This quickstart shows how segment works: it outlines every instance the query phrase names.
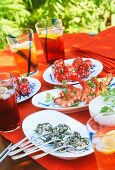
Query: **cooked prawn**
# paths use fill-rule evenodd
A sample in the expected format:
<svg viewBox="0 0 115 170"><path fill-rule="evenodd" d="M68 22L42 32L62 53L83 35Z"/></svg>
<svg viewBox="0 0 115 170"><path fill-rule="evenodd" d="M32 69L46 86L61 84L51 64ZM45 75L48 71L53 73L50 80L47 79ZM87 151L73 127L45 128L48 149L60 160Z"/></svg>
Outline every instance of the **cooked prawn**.
<svg viewBox="0 0 115 170"><path fill-rule="evenodd" d="M96 85L95 89L95 93L96 95L94 96L98 96L102 93L106 93L106 86L109 85L112 79L112 74L111 73L107 74L107 75L104 81L97 82L99 83L97 84Z"/></svg>
<svg viewBox="0 0 115 170"><path fill-rule="evenodd" d="M112 79L112 73L111 73L107 74L107 75L104 81L103 80L103 85L104 87L110 84L110 83Z"/></svg>
<svg viewBox="0 0 115 170"><path fill-rule="evenodd" d="M65 92L63 89L60 93L60 96L54 99L54 102L62 107L70 107L78 101L85 101L85 103L89 103L91 100L97 96L98 96L102 93L105 93L106 91L106 87L109 83L110 84L112 78L112 74L110 74L112 73L108 74L104 80L95 78L94 77L90 80L95 84L93 88L85 81L80 79L79 82L82 87L83 88L78 88L71 85L68 85L67 84Z"/></svg>
<svg viewBox="0 0 115 170"><path fill-rule="evenodd" d="M92 88L85 82L83 86L82 93L81 101L84 101L88 95L92 93Z"/></svg>
<svg viewBox="0 0 115 170"><path fill-rule="evenodd" d="M62 98L60 97L58 97L54 99L54 103L58 104L59 106L62 100Z"/></svg>
<svg viewBox="0 0 115 170"><path fill-rule="evenodd" d="M74 100L75 99L71 98L68 100L62 100L60 104L61 107L69 107L73 105L74 104Z"/></svg>
<svg viewBox="0 0 115 170"><path fill-rule="evenodd" d="M91 101L93 97L91 96L86 96L86 98L84 100L86 104L87 104Z"/></svg>
<svg viewBox="0 0 115 170"><path fill-rule="evenodd" d="M75 89L75 90L73 94L75 100L80 100L82 96L82 89L76 88Z"/></svg>

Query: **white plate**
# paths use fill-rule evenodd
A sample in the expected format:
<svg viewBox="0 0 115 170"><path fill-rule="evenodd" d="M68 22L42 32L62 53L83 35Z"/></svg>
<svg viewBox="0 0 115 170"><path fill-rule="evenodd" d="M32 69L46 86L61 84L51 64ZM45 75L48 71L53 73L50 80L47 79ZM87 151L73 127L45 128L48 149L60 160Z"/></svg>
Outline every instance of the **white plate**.
<svg viewBox="0 0 115 170"><path fill-rule="evenodd" d="M93 59L87 58L83 58L83 60L87 60L86 59L90 60L93 64L93 66L90 70L90 76L89 74L88 78L84 78L83 80L87 80L91 79L91 78L96 76L102 71L103 67L102 63L100 61ZM51 65L49 68L47 68L43 74L43 79L47 82L51 84L62 84L57 80L56 79L54 76L52 69L53 69ZM72 63L74 59L67 59L69 60L65 60L63 61L67 64L71 64ZM79 82L75 81L77 82L72 82L68 81L68 84L74 84Z"/></svg>
<svg viewBox="0 0 115 170"><path fill-rule="evenodd" d="M76 131L79 132L82 137L89 137L88 134L86 127L86 126L74 119L60 112L51 110L43 110L32 114L24 119L23 123L22 124L23 131L24 133L27 137L31 136L34 132L36 128L38 123L47 123L45 122L52 124L54 126L55 126L61 123L64 124L68 125L71 129L72 131ZM65 152L61 152L57 151L52 153L51 155L64 159L70 160L75 159L79 157L85 156L88 155L93 152L93 149L91 143L89 143L88 148L76 153ZM37 136L35 135L32 136L34 137L30 140L36 145L37 145ZM48 151L49 150L49 146L42 147L43 152L44 151Z"/></svg>
<svg viewBox="0 0 115 170"><path fill-rule="evenodd" d="M30 77L26 77L25 76L26 80L27 78L30 83L30 90L31 88L30 94L25 96L21 95L19 96L21 97L17 97L17 103L23 102L24 101L30 98L38 92L41 87L41 85L40 81L35 78Z"/></svg>
<svg viewBox="0 0 115 170"><path fill-rule="evenodd" d="M100 112L100 111L103 106L108 106L108 108L111 104L111 99L107 100L109 101L104 101L104 100L102 96L98 96L89 103L89 110L91 117L93 117L95 121L102 125L111 125L115 126L115 113L114 114L106 115L102 115ZM111 82L110 86L111 88L115 88L115 76ZM115 111L115 107L111 107L114 109L114 113Z"/></svg>
<svg viewBox="0 0 115 170"><path fill-rule="evenodd" d="M55 97L53 98L59 97L59 92L60 94L61 89L52 89L54 90L49 90L42 92L38 93L34 96L33 96L32 100L32 104L37 107L48 109L50 109L60 111L65 113L69 113L81 111L89 109L88 108L88 104L86 104L85 102L81 102L80 101L79 106L73 107L67 107L65 108L61 107L53 102L54 101L48 102L46 102L46 94L48 93L52 94L50 95ZM77 86L78 88L78 85Z"/></svg>

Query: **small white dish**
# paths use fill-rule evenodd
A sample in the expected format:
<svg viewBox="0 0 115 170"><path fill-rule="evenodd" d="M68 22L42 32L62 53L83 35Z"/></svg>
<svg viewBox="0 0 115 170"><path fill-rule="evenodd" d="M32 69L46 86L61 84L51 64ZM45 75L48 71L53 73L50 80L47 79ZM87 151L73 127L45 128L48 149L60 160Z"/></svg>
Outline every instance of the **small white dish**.
<svg viewBox="0 0 115 170"><path fill-rule="evenodd" d="M72 131L76 131L79 132L82 137L89 137L88 134L86 126L81 123L78 121L60 112L51 110L41 110L43 111L36 112L32 114L25 118L22 124L23 131L24 133L27 137L32 136L34 133L36 128L39 123L49 123L53 125L51 126L55 126L61 123L61 124L65 124L69 126L70 127ZM87 149L84 149L80 151L76 152L63 152L57 151L50 154L52 155L59 158L63 159L70 160L85 156L90 154L94 151L93 150L91 143L89 143ZM37 138L36 134L35 136L33 135L33 138L31 140L36 146L37 144ZM45 146L41 148L44 152L48 152L47 151L52 148L47 147L49 146Z"/></svg>
<svg viewBox="0 0 115 170"><path fill-rule="evenodd" d="M111 125L115 126L115 107L111 109L114 109L114 114L106 114L106 112L102 113L100 113L101 108L104 106L110 106L111 104L111 99L107 100L109 101L104 101L104 98L102 96L98 96L89 103L89 111L92 118L94 118L95 121L101 125L106 126L104 125L108 126L112 126ZM115 88L115 76L111 82L110 86L111 88Z"/></svg>
<svg viewBox="0 0 115 170"><path fill-rule="evenodd" d="M41 86L41 82L35 78L30 77L26 77L24 78L28 79L29 83L30 83L30 87L31 91L30 91L29 95L24 95L26 96L21 95L18 97L17 98L17 103L23 102L24 101L30 98L34 95L40 90Z"/></svg>
<svg viewBox="0 0 115 170"><path fill-rule="evenodd" d="M51 90L48 90L43 92L37 93L34 97L33 95L32 102L32 103L34 106L46 109L50 109L60 111L66 113L70 113L86 110L88 110L88 104L87 104L84 102L80 102L78 106L74 107L67 107L65 108L61 107L53 102L53 100L49 102L46 102L46 97L47 93L50 93L52 97L53 96L55 97L53 98L59 97L59 94L61 90L59 89L55 89Z"/></svg>
<svg viewBox="0 0 115 170"><path fill-rule="evenodd" d="M87 60L86 59L90 60L93 64L93 66L90 70L90 76L89 74L88 78L84 78L83 80L88 80L92 78L93 77L95 77L102 71L103 67L102 63L100 61L93 59L87 58L83 58L83 60ZM50 68L47 68L43 74L43 79L47 82L51 84L63 84L60 82L55 78L52 70L53 70L52 66L48 67ZM63 61L67 64L71 64L72 63L74 59L67 59L69 60L65 60ZM78 83L78 81L72 82L68 81L67 83L69 84L73 84Z"/></svg>

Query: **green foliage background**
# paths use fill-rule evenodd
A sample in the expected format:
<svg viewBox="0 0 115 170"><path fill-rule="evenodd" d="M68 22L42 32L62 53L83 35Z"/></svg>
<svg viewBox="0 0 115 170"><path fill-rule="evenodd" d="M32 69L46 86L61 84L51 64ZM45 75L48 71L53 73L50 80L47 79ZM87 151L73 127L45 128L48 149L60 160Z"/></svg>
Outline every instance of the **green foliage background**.
<svg viewBox="0 0 115 170"><path fill-rule="evenodd" d="M0 1L0 49L4 48L6 45L6 35L10 32L19 28L28 27L33 28L35 32L35 23L42 18L52 17L53 18L61 18L63 22L64 30L64 31L69 33L78 32L97 33L105 29L113 23L114 23L115 9L115 0L2 0L4 1Z"/></svg>

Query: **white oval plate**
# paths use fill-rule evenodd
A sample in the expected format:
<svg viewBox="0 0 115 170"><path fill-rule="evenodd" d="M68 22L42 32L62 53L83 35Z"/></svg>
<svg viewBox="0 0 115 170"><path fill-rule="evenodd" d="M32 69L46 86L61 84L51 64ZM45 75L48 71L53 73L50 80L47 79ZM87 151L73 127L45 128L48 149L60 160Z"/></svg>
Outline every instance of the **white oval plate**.
<svg viewBox="0 0 115 170"><path fill-rule="evenodd" d="M23 102L24 101L30 98L38 92L41 87L41 82L35 78L30 77L26 77L25 76L26 80L27 78L30 83L30 88L31 90L29 95L24 95L26 96L21 95L18 97L17 98L17 103Z"/></svg>
<svg viewBox="0 0 115 170"><path fill-rule="evenodd" d="M88 58L83 58L83 60L89 59L87 60L90 60L93 64L93 66L90 70L90 76L89 74L88 78L84 78L83 80L87 80L91 79L91 78L96 76L102 71L103 67L102 63L99 61L94 59ZM51 84L60 84L62 83L58 81L54 76L52 69L53 69L51 65L49 68L47 68L43 74L43 79L47 82ZM67 59L69 60L65 60L63 61L67 64L71 64L72 63L74 59ZM73 84L78 83L78 81L74 82L76 81L72 82L68 81L67 83L69 84Z"/></svg>
<svg viewBox="0 0 115 170"><path fill-rule="evenodd" d="M111 100L107 101L104 101L102 96L98 96L89 103L89 110L91 117L93 117L95 121L102 125L111 125L115 126L115 114L110 115L106 115L106 112L105 115L102 115L100 112L101 108L104 106L109 106L111 104ZM111 82L110 88L111 86L111 88L115 88L115 76Z"/></svg>
<svg viewBox="0 0 115 170"><path fill-rule="evenodd" d="M25 118L22 124L23 131L26 136L28 137L32 136L31 139L29 137L29 141L30 139L37 147L37 140L38 140L36 135L35 134L35 130L39 122L40 123L49 123L55 126L61 123L64 124L68 125L71 129L72 131L76 131L79 132L82 137L89 137L88 134L87 130L85 125L84 125L78 121L60 112L51 110L43 110L32 114ZM91 144L90 142L87 148L88 149L84 149L76 153L65 152L55 151L57 152L52 152L51 155L53 155L53 156L68 160L76 159L77 158L91 154L93 151L93 149ZM50 149L52 148L48 146L44 146L43 148L42 146L42 150L46 152Z"/></svg>
<svg viewBox="0 0 115 170"><path fill-rule="evenodd" d="M80 101L79 106L73 107L68 107L64 108L59 106L60 105L56 105L53 101L49 102L46 102L46 94L49 93L56 98L57 97L59 97L59 94L61 90L59 89L54 89L52 90L48 90L43 92L37 93L34 97L33 95L32 102L32 103L34 106L46 109L50 109L60 111L66 113L78 112L79 111L88 110L88 104L86 104L85 102L81 102Z"/></svg>

